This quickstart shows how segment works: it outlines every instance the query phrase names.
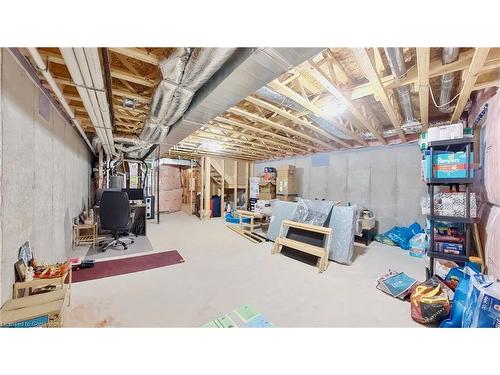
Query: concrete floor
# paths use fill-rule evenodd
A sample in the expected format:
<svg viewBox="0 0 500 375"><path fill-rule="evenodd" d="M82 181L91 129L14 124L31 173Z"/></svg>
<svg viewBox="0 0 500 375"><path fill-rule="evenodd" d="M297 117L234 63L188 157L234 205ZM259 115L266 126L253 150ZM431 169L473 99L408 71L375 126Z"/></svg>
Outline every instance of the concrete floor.
<svg viewBox="0 0 500 375"><path fill-rule="evenodd" d="M182 212L162 215L160 224L148 223L148 236L155 251L179 250L186 263L130 274L74 284L72 290L72 306L67 310L65 325L72 327L198 327L245 304L249 304L264 315L277 327L405 327L420 326L411 320L409 303L392 298L375 288L375 279L389 268L404 272L420 280L424 278L424 260L410 257L406 251L374 242L367 248L356 248L357 256L352 266L345 266L330 262L327 272L319 274L316 268L281 255L270 255L272 243L254 244L228 229L220 218L202 221Z"/></svg>

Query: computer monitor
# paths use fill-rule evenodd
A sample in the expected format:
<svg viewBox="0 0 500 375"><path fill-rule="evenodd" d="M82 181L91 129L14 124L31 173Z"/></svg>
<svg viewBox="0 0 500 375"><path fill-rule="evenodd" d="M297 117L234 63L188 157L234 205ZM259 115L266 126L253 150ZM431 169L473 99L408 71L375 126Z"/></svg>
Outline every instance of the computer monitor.
<svg viewBox="0 0 500 375"><path fill-rule="evenodd" d="M127 193L130 201L134 201L139 200L141 201L144 200L144 192L142 188L127 188L129 189L123 188L122 191Z"/></svg>

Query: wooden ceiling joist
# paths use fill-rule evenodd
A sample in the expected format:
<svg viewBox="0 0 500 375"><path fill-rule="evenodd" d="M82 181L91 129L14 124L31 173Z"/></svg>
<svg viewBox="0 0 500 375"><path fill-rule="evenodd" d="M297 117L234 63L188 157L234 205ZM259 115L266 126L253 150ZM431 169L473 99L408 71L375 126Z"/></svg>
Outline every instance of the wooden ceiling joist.
<svg viewBox="0 0 500 375"><path fill-rule="evenodd" d="M301 149L296 148L287 143L287 144L278 141L273 139L265 138L258 133L257 134L248 132L248 133L241 132L233 129L232 130L228 130L224 128L213 125L207 125L207 128L226 131L230 135L244 137L248 139L253 139L254 141L269 147L274 146L279 148L277 150L281 151L286 154L291 153L297 154L301 154L301 155L306 153L306 151Z"/></svg>
<svg viewBox="0 0 500 375"><path fill-rule="evenodd" d="M306 71L316 80L331 94L343 105L347 108L347 109L356 119L360 124L368 130L383 144L387 144L387 142L381 134L377 129L365 115L347 98L344 95L333 83L329 77L319 68L315 64L311 59L309 62L311 68ZM366 142L363 144L366 145Z"/></svg>
<svg viewBox="0 0 500 375"><path fill-rule="evenodd" d="M421 122L423 131L427 130L429 122L429 88L430 90L429 81L430 53L430 48L417 48L417 59L418 81L419 105Z"/></svg>
<svg viewBox="0 0 500 375"><path fill-rule="evenodd" d="M485 63L489 53L490 48L476 48L472 61L463 79L463 84L461 89L459 98L451 119L452 123L459 120L476 82L479 74Z"/></svg>
<svg viewBox="0 0 500 375"><path fill-rule="evenodd" d="M441 58L434 59L430 62L429 69L429 77L430 79L441 76L444 74L466 70L471 64L474 51L467 51L460 54L458 59L454 62L444 65ZM397 80L391 75L381 78L381 81L385 89L392 89L409 84L418 84L418 71L417 67L411 67L402 79ZM483 66L481 73L500 68L500 48L495 48L490 54ZM367 96L374 95L374 91L372 86L370 83L366 83L353 88L351 95L352 100L358 99Z"/></svg>
<svg viewBox="0 0 500 375"><path fill-rule="evenodd" d="M303 97L288 87L284 85L277 80L274 80L267 85L275 91L299 104L313 113L317 116L322 118L329 123L334 127L345 133L346 133L354 139L359 143L363 145L367 145L367 143L360 137L355 134L338 122L334 122L330 120L325 118L324 112L318 107L307 99Z"/></svg>
<svg viewBox="0 0 500 375"><path fill-rule="evenodd" d="M150 98L146 97L146 96L134 93L126 90L113 87L112 92L113 96L116 96L121 98L125 97L137 100L137 102L145 104L149 104L150 102Z"/></svg>
<svg viewBox="0 0 500 375"><path fill-rule="evenodd" d="M310 136L302 132L300 132L267 119L268 118L263 117L247 111L245 111L237 107L233 107L228 110L228 112L241 116L242 116L254 121L261 123L270 127L298 137L321 146L325 149L323 150L313 145L309 146L317 151L332 150L337 148L332 145Z"/></svg>
<svg viewBox="0 0 500 375"><path fill-rule="evenodd" d="M208 150L203 147L203 141L197 142L192 140L190 146L188 142L181 142L175 147L182 149L187 150L216 153L237 155L244 158L253 159L257 160L262 158L262 156L258 156L247 153L236 148L226 147L223 145L221 149L216 151L208 149Z"/></svg>
<svg viewBox="0 0 500 375"><path fill-rule="evenodd" d="M388 94L381 82L376 70L373 65L367 50L364 48L354 48L352 50L359 67L372 86L375 94L378 98L391 122L400 138L403 142L407 142L405 136L402 130L398 114L392 104Z"/></svg>
<svg viewBox="0 0 500 375"><path fill-rule="evenodd" d="M215 121L238 127L253 133L254 134L259 134L266 135L277 140L280 140L282 144L286 145L298 153L305 154L313 151L306 145L302 142L296 141L295 139L277 134L270 131L258 128L258 127L240 122L233 119L229 119L219 116L215 118Z"/></svg>
<svg viewBox="0 0 500 375"><path fill-rule="evenodd" d="M138 48L116 48L112 47L108 49L115 53L135 59L144 62L154 65L159 65L159 57L154 54Z"/></svg>
<svg viewBox="0 0 500 375"><path fill-rule="evenodd" d="M124 69L118 67L112 66L110 69L111 75L114 79L115 78L138 84L143 86L150 87L154 87L155 85L155 81L151 79L147 79L140 76L138 76Z"/></svg>
<svg viewBox="0 0 500 375"><path fill-rule="evenodd" d="M212 138L196 134L194 134L189 137L190 141L201 143L202 145L208 141L213 141L218 144L223 145L226 149L230 150L234 150L248 154L257 156L261 157L265 157L269 155L268 151L256 149L258 148L249 147L218 139L216 141Z"/></svg>
<svg viewBox="0 0 500 375"><path fill-rule="evenodd" d="M275 156L282 156L287 154L281 150L281 152L264 144L256 144L256 141L247 140L240 138L232 138L228 135L220 134L213 133L205 130L201 130L193 134L199 137L215 140L220 140L220 138L224 138L229 139L233 142L239 144L243 144L252 148L268 153Z"/></svg>
<svg viewBox="0 0 500 375"><path fill-rule="evenodd" d="M286 110L278 107L263 100L251 96L244 99L247 101L259 107L266 109L275 113L287 119L291 120L294 124L302 126L309 129L325 138L329 139L336 142L345 147L349 148L351 145L339 138L329 133L315 125L307 121L302 119Z"/></svg>

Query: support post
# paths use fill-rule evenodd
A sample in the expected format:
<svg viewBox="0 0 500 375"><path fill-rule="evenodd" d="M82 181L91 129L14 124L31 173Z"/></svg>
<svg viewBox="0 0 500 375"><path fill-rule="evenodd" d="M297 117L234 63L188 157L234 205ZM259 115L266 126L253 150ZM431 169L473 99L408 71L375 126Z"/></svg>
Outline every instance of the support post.
<svg viewBox="0 0 500 375"><path fill-rule="evenodd" d="M234 208L236 211L237 207L237 198L238 180L238 171L237 173L238 167L238 161L236 160L234 160L233 182L234 184Z"/></svg>
<svg viewBox="0 0 500 375"><path fill-rule="evenodd" d="M223 218L224 214L223 216L225 205L224 207L225 193L225 160L226 159L222 158L222 169L221 188L221 215Z"/></svg>
<svg viewBox="0 0 500 375"><path fill-rule="evenodd" d="M201 159L200 174L200 185L201 189L200 200L200 210L199 215L200 219L203 219L205 214L204 208L205 208L204 204L205 176L205 157L204 155Z"/></svg>
<svg viewBox="0 0 500 375"><path fill-rule="evenodd" d="M249 183L249 162L245 162L245 191L244 195L245 199L245 210L248 210L249 204L249 189L248 191Z"/></svg>
<svg viewBox="0 0 500 375"><path fill-rule="evenodd" d="M205 192L204 205L205 203L204 212L205 216L209 218L211 217L210 210L210 191L211 193L210 185L211 181L210 177L211 163L211 158L207 156L206 158L205 156Z"/></svg>
<svg viewBox="0 0 500 375"><path fill-rule="evenodd" d="M157 211L156 209L157 217L157 224L159 224L160 220L160 209L159 211L160 204L159 200L160 200L159 192L160 178L160 146L158 146L157 149L157 164L156 193L156 201Z"/></svg>

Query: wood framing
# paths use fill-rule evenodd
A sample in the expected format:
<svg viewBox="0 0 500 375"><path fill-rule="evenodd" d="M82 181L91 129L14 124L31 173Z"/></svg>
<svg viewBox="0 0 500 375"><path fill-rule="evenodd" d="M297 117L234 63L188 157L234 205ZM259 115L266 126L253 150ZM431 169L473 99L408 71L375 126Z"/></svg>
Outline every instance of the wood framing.
<svg viewBox="0 0 500 375"><path fill-rule="evenodd" d="M372 86L375 93L383 106L386 113L399 136L402 141L406 142L405 136L401 128L400 120L398 114L393 106L385 89L373 65L366 49L364 48L354 48L352 50L359 67Z"/></svg>
<svg viewBox="0 0 500 375"><path fill-rule="evenodd" d="M480 71L485 63L489 53L490 48L476 48L471 64L468 69L464 77L462 86L459 98L451 119L451 123L458 121L463 111L472 91Z"/></svg>
<svg viewBox="0 0 500 375"><path fill-rule="evenodd" d="M347 108L347 109L359 122L363 126L368 130L383 144L387 144L387 142L376 128L364 114L352 103L350 99L346 98L342 92L332 83L330 78L318 67L310 59L310 68L306 71L316 80L343 105ZM361 144L366 145L366 142L362 141ZM305 68L301 69L306 73Z"/></svg>
<svg viewBox="0 0 500 375"><path fill-rule="evenodd" d="M440 88L440 75L454 72L457 83L453 88L452 96L457 97L455 108L449 119L453 122L458 121L473 91L500 86L500 48L461 48L457 60L447 64L443 63L441 48L402 48L408 70L400 78L392 76L385 51L381 48L326 48L320 53L274 78L266 87L280 95L267 95L257 91L245 97L213 118L207 120L165 154L172 157L193 158L218 157L249 161L279 158L360 147L400 143L414 139L418 124L403 128L403 119L395 89L410 84L412 105L424 131L434 123L446 121L446 115L431 104L429 91L435 94ZM152 96L161 78L159 62L173 53L176 48L130 47L111 47L100 50L103 54L102 61L113 113L113 134L120 136L139 136L149 115ZM39 52L84 131L94 138L96 131L85 108L59 48L39 48ZM28 51L20 49L25 56L30 59ZM245 193L248 200L248 188Z"/></svg>
<svg viewBox="0 0 500 375"><path fill-rule="evenodd" d="M419 105L420 109L420 116L423 130L427 129L429 122L429 75L430 53L430 48L417 48L417 58L418 80Z"/></svg>

